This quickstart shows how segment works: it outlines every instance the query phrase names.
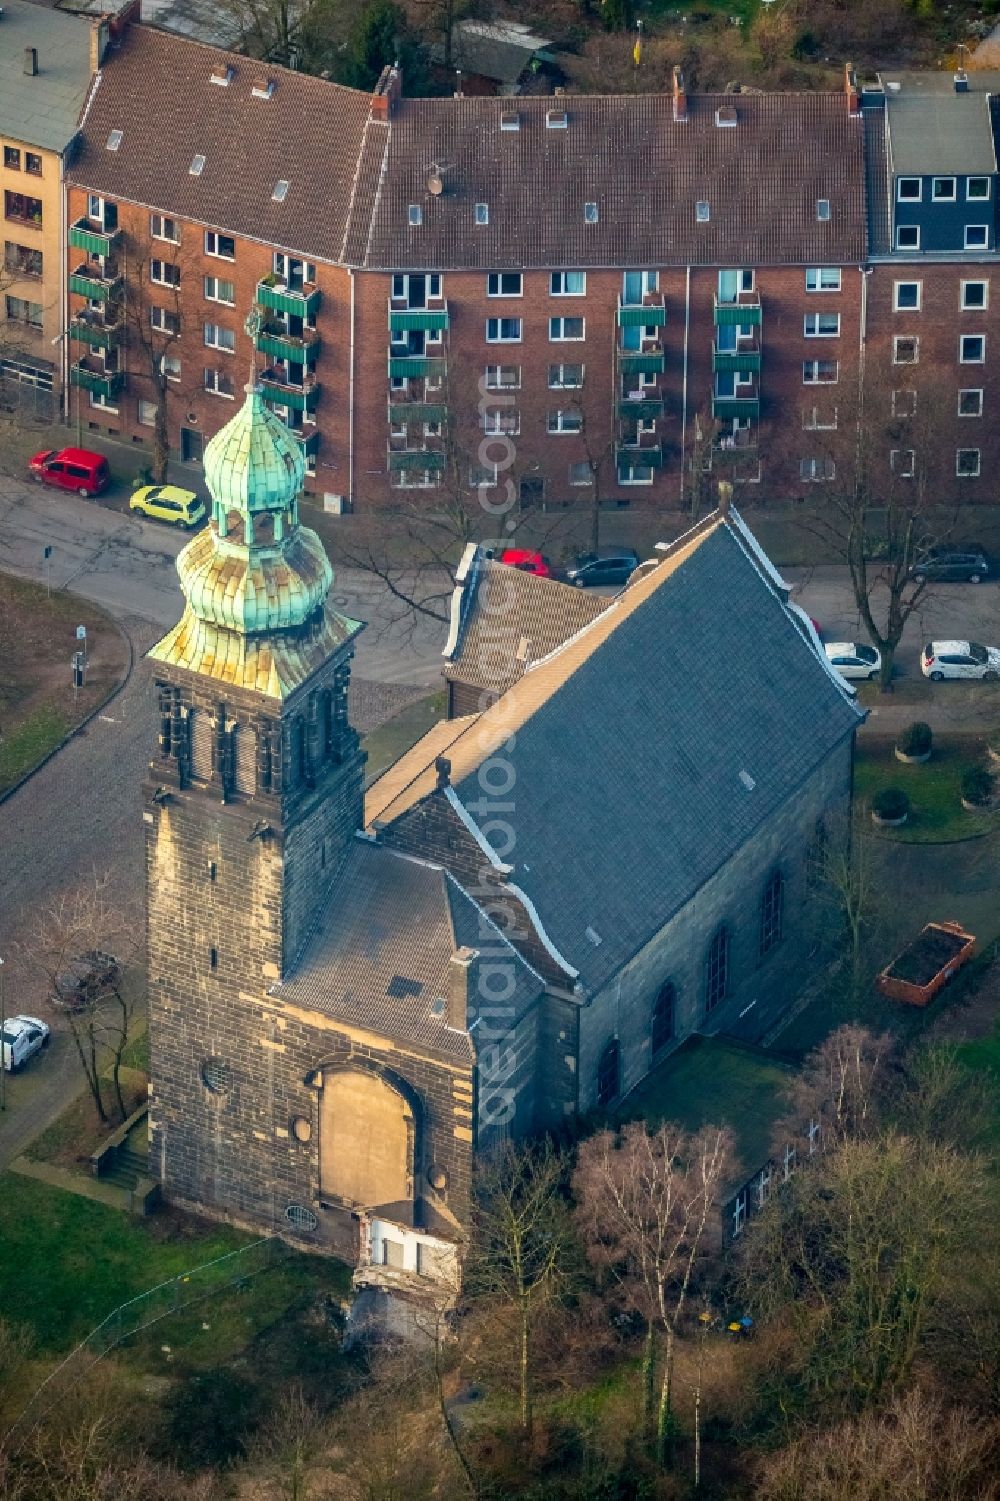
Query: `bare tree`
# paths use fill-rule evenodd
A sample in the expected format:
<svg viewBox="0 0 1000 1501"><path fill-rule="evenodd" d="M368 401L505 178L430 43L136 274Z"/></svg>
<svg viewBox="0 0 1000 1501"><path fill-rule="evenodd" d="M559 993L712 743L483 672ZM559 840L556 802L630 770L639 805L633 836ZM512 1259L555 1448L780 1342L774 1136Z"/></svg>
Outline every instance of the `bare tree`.
<svg viewBox="0 0 1000 1501"><path fill-rule="evenodd" d="M795 1141L800 1147L805 1143L817 1144L816 1125L825 1148L850 1140L869 1139L883 1126L893 1098L897 1062L895 1040L888 1034L877 1035L860 1025L848 1024L838 1028L807 1056L791 1084L791 1111L776 1128L779 1142Z"/></svg>
<svg viewBox="0 0 1000 1501"><path fill-rule="evenodd" d="M810 853L810 883L817 947L828 952L834 962L847 965L847 983L853 1002L860 1000L870 979L867 969L874 936L883 933L889 915L885 874L885 846L875 839L867 821L848 812L830 816L819 826Z"/></svg>
<svg viewBox="0 0 1000 1501"><path fill-rule="evenodd" d="M708 1127L693 1135L668 1122L651 1131L640 1121L625 1125L618 1135L605 1130L581 1144L573 1185L589 1259L616 1277L629 1304L646 1322L646 1339L643 1366L644 1413L648 1424L652 1408L657 1330L663 1343L662 1373L656 1425L657 1456L661 1464L666 1461L673 1423L672 1390L675 1344L697 1262L709 1249L712 1239L710 1228L723 1180L732 1168L732 1138L727 1130Z"/></svg>
<svg viewBox="0 0 1000 1501"><path fill-rule="evenodd" d="M122 308L122 317L128 349L139 365L132 372L154 408L150 470L155 483L166 481L174 413L188 409L192 392L190 374L184 375L190 361L180 362L178 341L182 328L182 279L200 276L199 265L189 248L182 247L180 223L164 220L164 234L174 238L155 238L146 229L129 237ZM219 268L225 273L225 262Z"/></svg>

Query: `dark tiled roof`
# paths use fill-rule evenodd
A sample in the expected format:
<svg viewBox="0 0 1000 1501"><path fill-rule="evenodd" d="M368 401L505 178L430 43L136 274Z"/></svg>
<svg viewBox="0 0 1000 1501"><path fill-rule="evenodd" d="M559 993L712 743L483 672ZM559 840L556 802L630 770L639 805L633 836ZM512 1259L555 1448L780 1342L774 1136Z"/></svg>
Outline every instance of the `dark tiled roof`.
<svg viewBox="0 0 1000 1501"><path fill-rule="evenodd" d="M450 957L462 945L478 949L487 943L492 956L506 949L515 965L514 1012L520 1015L543 989L540 981L464 891L442 868L413 860L359 840L353 846L293 975L272 992L277 998L399 1041L409 1041L447 1059L472 1061L470 1035L448 1027L442 1003L447 998Z"/></svg>
<svg viewBox="0 0 1000 1501"><path fill-rule="evenodd" d="M335 261L342 255L362 137L370 106L369 95L142 26L129 27L120 49L105 60L100 81L87 116L69 179L105 194L145 204L270 244ZM231 66L233 79L226 88L210 82L214 66ZM270 99L253 97L252 86L260 79L271 79L276 86ZM118 150L110 153L105 145L112 129L124 133ZM283 202L272 201L273 189L282 179L290 184ZM206 157L199 177L189 171L195 154Z"/></svg>
<svg viewBox="0 0 1000 1501"><path fill-rule="evenodd" d="M879 94L870 100L863 100L863 114L866 164L866 184L869 251L870 255L887 255L891 248L891 220L886 135L886 118L883 95Z"/></svg>
<svg viewBox="0 0 1000 1501"><path fill-rule="evenodd" d="M841 95L691 96L687 124L674 124L670 95L403 100L392 119L390 151L366 264L383 268L714 265L821 264L859 263L865 256L865 206L861 122L849 117L845 96ZM426 188L428 169L434 162L444 169L445 192L434 198ZM735 128L716 127L715 110L734 105L739 119ZM546 129L546 110L566 107L568 129ZM500 130L501 114L515 108L520 116L519 131ZM477 227L472 220L476 201L489 204L489 225ZM423 225L408 227L408 204L422 205ZM696 223L695 206L700 199L710 203L710 222ZM818 199L829 199L832 214L826 223L816 219ZM598 223L583 221L586 202L598 204Z"/></svg>
<svg viewBox="0 0 1000 1501"><path fill-rule="evenodd" d="M464 21L454 26L452 38L452 67L509 84L516 83L536 53L548 47L549 41L526 30L519 35L503 21L492 27L488 22Z"/></svg>
<svg viewBox="0 0 1000 1501"><path fill-rule="evenodd" d="M605 610L610 600L482 557L478 552L471 561L468 579L457 584L452 608L459 616L457 643L444 668L445 677L485 689L503 692L523 674L527 662L546 656Z"/></svg>

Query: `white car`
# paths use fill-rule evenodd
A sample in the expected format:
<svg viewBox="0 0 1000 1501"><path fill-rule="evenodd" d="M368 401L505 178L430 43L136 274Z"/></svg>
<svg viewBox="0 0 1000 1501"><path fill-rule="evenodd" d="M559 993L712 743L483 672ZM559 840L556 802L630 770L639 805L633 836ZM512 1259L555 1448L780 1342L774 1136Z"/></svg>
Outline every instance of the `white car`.
<svg viewBox="0 0 1000 1501"><path fill-rule="evenodd" d="M980 679L993 681L1000 680L1000 648L984 646L975 642L956 640L942 640L926 643L921 656L921 668L924 676L936 681L946 679Z"/></svg>
<svg viewBox="0 0 1000 1501"><path fill-rule="evenodd" d="M50 1038L50 1027L38 1018L25 1015L18 1015L5 1020L2 1037L3 1067L10 1073L16 1072L36 1053L48 1045Z"/></svg>
<svg viewBox="0 0 1000 1501"><path fill-rule="evenodd" d="M875 648L863 643L843 642L825 643L825 652L830 663L840 675L847 679L873 680L877 677L881 666L881 657L879 651Z"/></svg>

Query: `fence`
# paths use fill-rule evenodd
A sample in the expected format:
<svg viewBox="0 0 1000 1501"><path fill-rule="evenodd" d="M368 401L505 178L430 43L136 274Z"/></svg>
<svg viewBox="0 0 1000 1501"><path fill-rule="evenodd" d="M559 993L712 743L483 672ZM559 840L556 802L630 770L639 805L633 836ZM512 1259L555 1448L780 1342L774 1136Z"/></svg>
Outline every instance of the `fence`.
<svg viewBox="0 0 1000 1501"><path fill-rule="evenodd" d="M10 1429L8 1439L21 1439L111 1350L126 1339L160 1321L236 1284L243 1282L274 1265L288 1250L287 1244L275 1237L268 1237L245 1246L203 1265L191 1269L151 1289L117 1308L80 1343L49 1375L32 1396Z"/></svg>

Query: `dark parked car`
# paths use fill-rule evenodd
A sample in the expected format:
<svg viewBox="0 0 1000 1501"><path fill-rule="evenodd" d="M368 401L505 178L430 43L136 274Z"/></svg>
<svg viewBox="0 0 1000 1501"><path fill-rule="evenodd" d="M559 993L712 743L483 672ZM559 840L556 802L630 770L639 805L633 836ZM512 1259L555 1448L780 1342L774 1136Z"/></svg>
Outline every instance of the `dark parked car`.
<svg viewBox="0 0 1000 1501"><path fill-rule="evenodd" d="M69 962L66 968L56 976L53 1001L68 1011L83 1011L114 989L120 982L120 966L117 958L98 950L84 952Z"/></svg>
<svg viewBox="0 0 1000 1501"><path fill-rule="evenodd" d="M624 584L640 563L640 558L633 550L618 549L592 553L582 553L566 571L566 582L580 588L591 585L603 585Z"/></svg>
<svg viewBox="0 0 1000 1501"><path fill-rule="evenodd" d="M979 582L989 574L989 563L983 552L977 548L957 549L933 548L920 557L910 568L911 575L918 580Z"/></svg>

